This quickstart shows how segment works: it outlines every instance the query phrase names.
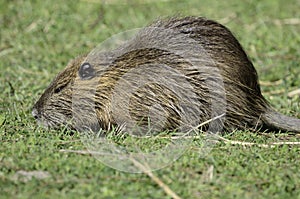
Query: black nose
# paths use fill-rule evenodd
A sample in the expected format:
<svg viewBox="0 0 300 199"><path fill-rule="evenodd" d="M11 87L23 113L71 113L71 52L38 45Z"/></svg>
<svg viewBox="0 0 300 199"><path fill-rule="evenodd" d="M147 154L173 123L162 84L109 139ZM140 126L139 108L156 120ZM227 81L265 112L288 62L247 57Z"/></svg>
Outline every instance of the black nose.
<svg viewBox="0 0 300 199"><path fill-rule="evenodd" d="M40 118L39 117L38 114L39 116L37 109L35 108L33 108L32 113L33 117L36 119Z"/></svg>

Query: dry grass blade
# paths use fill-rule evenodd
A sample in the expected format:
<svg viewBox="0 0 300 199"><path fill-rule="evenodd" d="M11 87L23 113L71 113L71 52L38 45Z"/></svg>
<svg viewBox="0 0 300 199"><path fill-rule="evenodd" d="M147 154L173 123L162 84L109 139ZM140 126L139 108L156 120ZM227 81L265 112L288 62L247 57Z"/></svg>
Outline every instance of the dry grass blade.
<svg viewBox="0 0 300 199"><path fill-rule="evenodd" d="M231 21L237 17L237 14L234 12L228 15L228 16L218 20L220 23L225 24L229 23Z"/></svg>
<svg viewBox="0 0 300 199"><path fill-rule="evenodd" d="M227 114L224 113L220 115L219 115L204 122L203 122L197 126L192 128L186 133L180 136L179 138L185 137L185 136L190 134L192 131L196 131L201 127L211 122L221 118Z"/></svg>
<svg viewBox="0 0 300 199"><path fill-rule="evenodd" d="M284 89L277 89L279 90L275 90L268 92L264 92L265 95L279 95L284 93L287 91Z"/></svg>
<svg viewBox="0 0 300 199"><path fill-rule="evenodd" d="M292 97L298 95L300 95L300 88L289 92L288 95L288 97Z"/></svg>
<svg viewBox="0 0 300 199"><path fill-rule="evenodd" d="M269 144L261 144L250 142L239 141L231 140L225 138L220 136L218 136L218 138L226 143L228 143L234 145L251 146L256 146L266 148L274 148L277 144L277 146L280 145L300 145L300 142L273 142Z"/></svg>
<svg viewBox="0 0 300 199"><path fill-rule="evenodd" d="M259 81L260 85L263 86L277 86L282 84L283 82L283 81L281 78L280 80L274 81L273 82L267 81Z"/></svg>
<svg viewBox="0 0 300 199"><path fill-rule="evenodd" d="M142 164L132 157L130 157L130 159L135 166L141 171L145 174L149 176L151 179L152 180L162 188L167 195L175 199L179 199L181 198L164 183L156 176L152 173L151 168L150 168L146 165ZM62 149L58 151L60 152L73 153L75 153L85 155L113 155L111 154L105 154L97 152L84 150L68 150Z"/></svg>
<svg viewBox="0 0 300 199"><path fill-rule="evenodd" d="M280 19L274 20L274 22L277 26L278 25L299 25L300 23L300 18L287 18L289 19L285 19L279 20Z"/></svg>
<svg viewBox="0 0 300 199"><path fill-rule="evenodd" d="M151 169L146 165L144 165L133 158L131 157L130 159L136 167L140 169L141 171L147 175L157 184L163 189L166 194L174 199L180 199L180 197L173 191L164 183L156 176L152 173Z"/></svg>

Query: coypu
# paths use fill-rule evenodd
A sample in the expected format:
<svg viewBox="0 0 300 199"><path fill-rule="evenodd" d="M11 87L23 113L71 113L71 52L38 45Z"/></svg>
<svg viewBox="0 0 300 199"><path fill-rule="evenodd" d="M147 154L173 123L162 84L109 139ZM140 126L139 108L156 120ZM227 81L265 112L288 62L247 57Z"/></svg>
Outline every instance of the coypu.
<svg viewBox="0 0 300 199"><path fill-rule="evenodd" d="M137 33L133 39L109 52L100 52L95 51L71 61L63 71L59 73L34 106L32 113L39 123L47 127L54 127L67 124L72 128L84 125L93 130L108 129L112 125L120 125L136 121L145 126L150 119L146 117L151 113L151 120L156 122L155 130L175 129L183 123L195 126L215 116L226 114L211 128L215 131L230 131L235 129L270 130L280 130L300 133L300 120L283 115L273 110L261 93L257 72L240 44L230 31L224 26L212 20L200 17L185 17L183 18L171 18L155 22ZM75 116L79 120L75 126L71 121ZM209 124L202 126L203 130L209 130ZM130 72L131 76L125 76Z"/></svg>

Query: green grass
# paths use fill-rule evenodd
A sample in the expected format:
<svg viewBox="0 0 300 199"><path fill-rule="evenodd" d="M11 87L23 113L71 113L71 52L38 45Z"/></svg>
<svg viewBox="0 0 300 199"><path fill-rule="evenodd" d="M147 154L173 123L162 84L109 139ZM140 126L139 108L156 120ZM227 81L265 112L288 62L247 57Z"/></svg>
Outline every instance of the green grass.
<svg viewBox="0 0 300 199"><path fill-rule="evenodd" d="M184 1L179 0L167 1L156 0L150 3L142 3L109 1L105 5L96 0L68 1L27 1L17 0L13 1L3 0L0 4L0 146L0 198L165 198L170 198L151 178L144 174L133 174L117 171L104 165L89 155L62 152L59 150L86 150L78 133L71 134L62 130L45 130L38 127L31 115L31 107L57 73L62 70L69 60L80 54L87 53L103 40L114 34L143 26L160 17L178 14L187 15L205 16L222 22L232 30L240 41L256 66L261 81L268 82L283 80L279 85L262 86L263 93L278 111L300 118L300 96L287 97L288 92L300 87L300 22L300 2L296 0L286 1L233 0L223 1L194 0ZM223 142L217 142L205 156L201 155L199 142L195 140L192 145L180 159L164 169L154 172L157 177L183 198L300 198L300 146L277 146L273 148L266 148L255 145L251 146L234 145ZM283 134L261 134L237 131L226 135L225 139L262 143L268 143L281 140L288 141L299 141L300 137ZM43 179L34 178L26 181L17 175L18 171L47 171L50 177ZM295 18L296 24L285 24L284 19ZM212 177L208 177L210 173L208 168L213 168Z"/></svg>

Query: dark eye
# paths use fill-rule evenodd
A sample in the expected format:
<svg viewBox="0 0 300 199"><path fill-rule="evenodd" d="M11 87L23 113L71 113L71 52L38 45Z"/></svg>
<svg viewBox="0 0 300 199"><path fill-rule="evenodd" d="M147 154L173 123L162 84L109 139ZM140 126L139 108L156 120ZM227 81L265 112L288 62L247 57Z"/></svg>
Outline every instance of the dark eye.
<svg viewBox="0 0 300 199"><path fill-rule="evenodd" d="M66 86L67 85L63 85L58 87L54 90L54 93L58 93L62 91Z"/></svg>
<svg viewBox="0 0 300 199"><path fill-rule="evenodd" d="M91 79L95 76L94 72L94 68L88 63L83 63L80 67L79 71L79 75L81 79L86 80Z"/></svg>

